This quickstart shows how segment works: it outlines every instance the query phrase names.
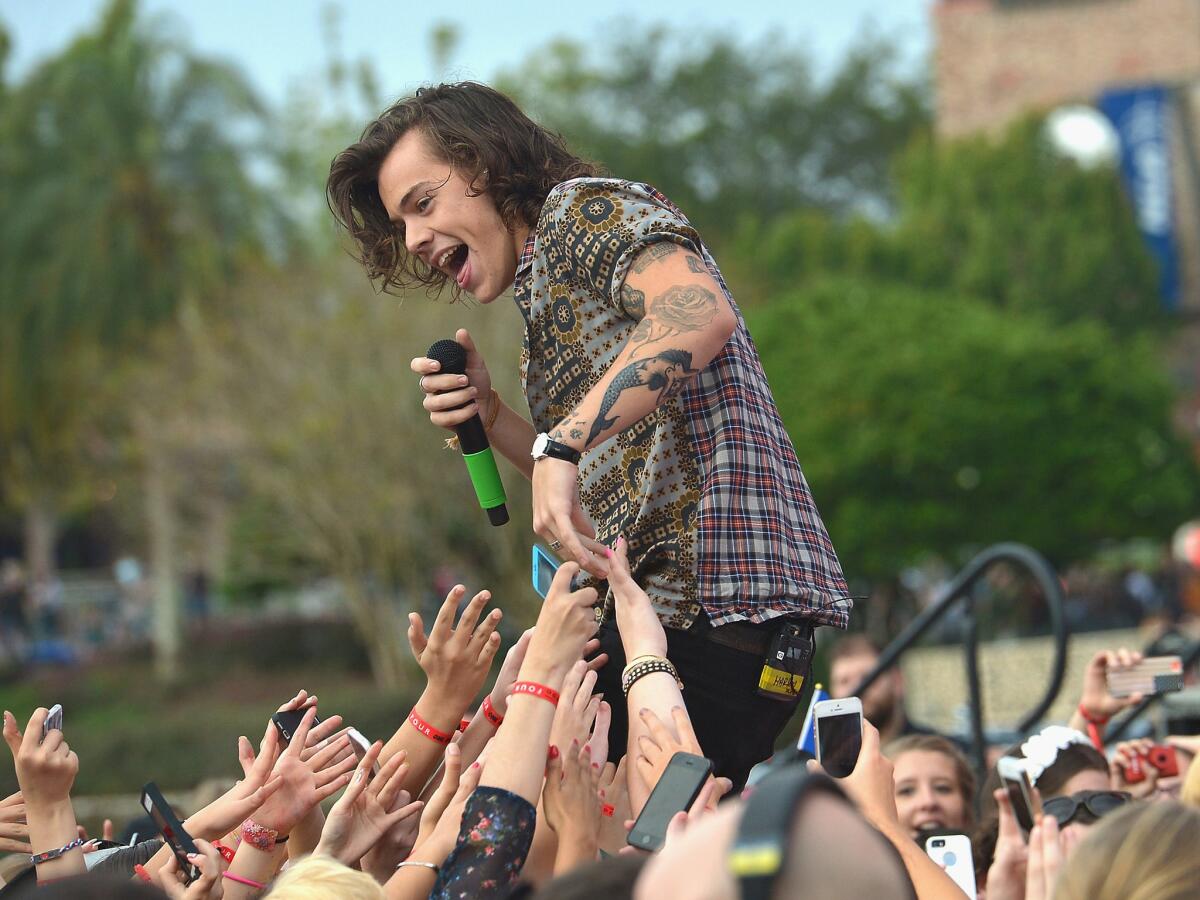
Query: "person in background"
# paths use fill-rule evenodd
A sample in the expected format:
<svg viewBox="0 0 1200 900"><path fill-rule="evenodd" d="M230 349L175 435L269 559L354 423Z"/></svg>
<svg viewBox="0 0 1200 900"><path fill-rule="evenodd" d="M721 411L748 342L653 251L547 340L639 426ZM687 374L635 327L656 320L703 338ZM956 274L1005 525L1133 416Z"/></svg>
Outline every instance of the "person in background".
<svg viewBox="0 0 1200 900"><path fill-rule="evenodd" d="M910 735L895 740L885 748L884 755L893 762L897 812L901 823L920 844L922 833L943 832L970 833L974 826L973 806L976 788L976 779L966 758L948 739L935 735Z"/></svg>
<svg viewBox="0 0 1200 900"><path fill-rule="evenodd" d="M864 717L876 727L884 744L906 735L931 735L937 732L911 721L904 705L905 685L903 674L898 667L892 667L869 687L861 697ZM845 637L832 647L830 658L830 699L840 699L851 696L861 681L876 666L882 651L874 641L862 634L853 634Z"/></svg>

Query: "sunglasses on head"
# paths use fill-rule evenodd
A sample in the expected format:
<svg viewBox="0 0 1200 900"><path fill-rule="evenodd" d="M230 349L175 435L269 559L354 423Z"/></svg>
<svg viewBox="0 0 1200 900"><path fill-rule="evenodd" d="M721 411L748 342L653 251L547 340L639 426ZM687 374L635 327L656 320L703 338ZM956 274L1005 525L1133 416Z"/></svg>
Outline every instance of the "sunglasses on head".
<svg viewBox="0 0 1200 900"><path fill-rule="evenodd" d="M1054 816L1060 827L1077 820L1085 824L1100 818L1130 802L1131 794L1121 791L1082 791L1071 795L1051 798L1043 802L1043 813Z"/></svg>

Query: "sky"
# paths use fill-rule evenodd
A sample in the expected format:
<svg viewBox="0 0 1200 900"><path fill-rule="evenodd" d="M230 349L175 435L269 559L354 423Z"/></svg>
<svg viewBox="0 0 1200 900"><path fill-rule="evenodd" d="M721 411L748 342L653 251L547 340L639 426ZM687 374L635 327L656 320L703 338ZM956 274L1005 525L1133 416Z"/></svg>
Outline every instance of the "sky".
<svg viewBox="0 0 1200 900"><path fill-rule="evenodd" d="M565 14L566 2L542 0L504 4L466 0L448 6L363 0L341 2L340 47L348 60L369 59L382 79L383 94L397 97L436 77L428 36L432 26L448 22L458 28L460 39L450 72L456 78L490 80L503 68L514 66L555 36L585 41L615 20L722 31L752 41L774 33L809 47L820 68L831 69L864 29L894 39L906 59L918 64L930 51L929 0L838 0L834 3L803 0L693 0L686 4L662 4L660 14L647 0L603 0ZM237 62L269 100L282 101L290 89L321 70L326 53L322 14L329 0L141 0L146 13L166 13L195 50ZM0 18L14 40L8 75L17 79L41 58L63 48L76 34L94 24L106 4L101 0L0 0Z"/></svg>

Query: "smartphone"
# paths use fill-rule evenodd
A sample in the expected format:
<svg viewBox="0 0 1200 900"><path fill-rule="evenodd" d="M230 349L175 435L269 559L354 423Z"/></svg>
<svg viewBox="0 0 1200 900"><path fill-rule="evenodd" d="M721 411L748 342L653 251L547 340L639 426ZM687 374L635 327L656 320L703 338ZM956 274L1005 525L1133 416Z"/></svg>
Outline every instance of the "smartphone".
<svg viewBox="0 0 1200 900"><path fill-rule="evenodd" d="M534 589L543 600L546 598L561 562L546 548L535 542L532 548L531 581ZM583 580L588 577L587 573L581 571L571 580L570 591L578 590Z"/></svg>
<svg viewBox="0 0 1200 900"><path fill-rule="evenodd" d="M289 743L295 733L308 710L308 706L295 710L286 710L272 715L272 720L285 744ZM319 724L321 720L314 715L310 728Z"/></svg>
<svg viewBox="0 0 1200 900"><path fill-rule="evenodd" d="M60 703L51 707L43 724L42 733L42 740L44 740L50 731L56 729L61 731L63 727L63 709Z"/></svg>
<svg viewBox="0 0 1200 900"><path fill-rule="evenodd" d="M964 834L948 834L928 837L925 842L925 850L928 856L943 869L967 897L974 898L977 894L972 845L969 837Z"/></svg>
<svg viewBox="0 0 1200 900"><path fill-rule="evenodd" d="M666 769L654 788L628 835L627 842L632 846L651 852L659 850L664 845L667 826L675 814L688 808L693 804L712 771L712 764L710 759L681 751L673 755Z"/></svg>
<svg viewBox="0 0 1200 900"><path fill-rule="evenodd" d="M363 760L370 748L371 742L367 740L363 734L353 727L348 727L346 733L359 763ZM380 768L377 758L370 771L372 776L378 775Z"/></svg>
<svg viewBox="0 0 1200 900"><path fill-rule="evenodd" d="M532 562L531 566L532 584L536 593L544 600L548 593L558 568L562 564L548 550L535 542L532 548Z"/></svg>
<svg viewBox="0 0 1200 900"><path fill-rule="evenodd" d="M1149 695L1180 691L1183 687L1184 674L1182 661L1179 656L1146 657L1141 663L1127 669L1109 671L1107 675L1108 691L1115 697L1124 697L1134 694Z"/></svg>
<svg viewBox="0 0 1200 900"><path fill-rule="evenodd" d="M814 707L817 759L826 773L835 778L845 778L853 772L861 749L862 737L862 704L858 697L850 697L837 700L819 701Z"/></svg>
<svg viewBox="0 0 1200 900"><path fill-rule="evenodd" d="M164 840L172 850L180 870L189 884L199 876L199 870L186 859L188 854L198 852L195 844L184 828L173 809L164 798L154 782L149 782L142 788L141 805L154 822Z"/></svg>
<svg viewBox="0 0 1200 900"><path fill-rule="evenodd" d="M1025 831L1029 832L1042 817L1041 804L1026 771L1022 759L1006 756L1000 758L997 763L997 770L1000 777L1002 786L1006 791L1018 822Z"/></svg>

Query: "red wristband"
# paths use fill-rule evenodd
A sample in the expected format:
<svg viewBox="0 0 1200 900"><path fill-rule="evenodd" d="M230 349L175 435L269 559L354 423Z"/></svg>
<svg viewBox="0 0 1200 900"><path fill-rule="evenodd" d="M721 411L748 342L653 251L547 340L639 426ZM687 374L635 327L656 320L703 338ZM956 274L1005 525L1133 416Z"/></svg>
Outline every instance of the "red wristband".
<svg viewBox="0 0 1200 900"><path fill-rule="evenodd" d="M1109 717L1094 717L1087 711L1081 702L1078 708L1078 712L1087 724L1087 733L1090 740L1095 749L1102 753L1105 752L1103 737L1102 726L1106 725L1109 721Z"/></svg>
<svg viewBox="0 0 1200 900"><path fill-rule="evenodd" d="M408 721L413 725L416 730L436 743L446 745L451 742L453 736L437 729L420 717L414 708L410 713Z"/></svg>
<svg viewBox="0 0 1200 900"><path fill-rule="evenodd" d="M524 694L540 698L549 701L552 705L557 706L560 696L559 692L545 685L530 681L518 681L513 685L512 693L514 696Z"/></svg>
<svg viewBox="0 0 1200 900"><path fill-rule="evenodd" d="M496 711L490 699L490 696L486 696L483 701L482 706L482 711L486 719L498 729L502 723L504 717Z"/></svg>

